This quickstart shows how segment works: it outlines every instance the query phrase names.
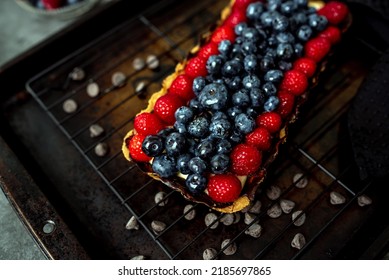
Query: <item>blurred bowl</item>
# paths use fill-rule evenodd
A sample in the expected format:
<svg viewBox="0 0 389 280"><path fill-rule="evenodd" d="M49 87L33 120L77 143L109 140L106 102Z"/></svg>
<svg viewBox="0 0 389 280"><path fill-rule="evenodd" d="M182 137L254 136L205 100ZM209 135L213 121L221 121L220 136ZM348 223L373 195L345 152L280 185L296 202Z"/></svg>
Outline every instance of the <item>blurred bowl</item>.
<svg viewBox="0 0 389 280"><path fill-rule="evenodd" d="M57 18L66 19L76 17L81 15L92 9L100 0L83 0L73 4L66 5L56 9L49 10L35 6L32 2L36 2L37 1L21 0L14 0L18 5L29 12L34 13L32 14L38 15Z"/></svg>

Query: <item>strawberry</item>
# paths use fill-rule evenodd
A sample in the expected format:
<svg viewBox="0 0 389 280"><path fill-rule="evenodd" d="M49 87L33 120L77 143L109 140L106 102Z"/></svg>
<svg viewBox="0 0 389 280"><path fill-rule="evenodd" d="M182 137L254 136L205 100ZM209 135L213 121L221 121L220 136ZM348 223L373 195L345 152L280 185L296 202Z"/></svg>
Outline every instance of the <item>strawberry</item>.
<svg viewBox="0 0 389 280"><path fill-rule="evenodd" d="M154 106L154 113L165 123L169 125L173 125L175 121L175 111L180 107L184 105L184 104L183 100L176 95L171 93L168 93L164 95L159 97L156 102Z"/></svg>
<svg viewBox="0 0 389 280"><path fill-rule="evenodd" d="M328 39L332 45L337 44L341 39L341 32L339 28L335 26L328 26L327 28L322 31L316 36L321 37Z"/></svg>
<svg viewBox="0 0 389 280"><path fill-rule="evenodd" d="M168 90L169 93L171 93L175 94L185 101L188 101L195 97L194 93L192 89L193 82L193 78L187 75L183 74L181 74L176 77L173 81Z"/></svg>
<svg viewBox="0 0 389 280"><path fill-rule="evenodd" d="M316 63L313 59L306 57L301 57L297 59L296 59L294 63L293 64L293 69L299 70L301 72L305 74L307 78L309 78L313 76L316 70Z"/></svg>
<svg viewBox="0 0 389 280"><path fill-rule="evenodd" d="M261 165L262 159L262 155L260 151L256 147L243 143L242 143L235 146L232 151L230 156L231 162L231 168L233 172L237 175L252 175L258 170Z"/></svg>
<svg viewBox="0 0 389 280"><path fill-rule="evenodd" d="M304 93L308 87L308 82L307 78L305 74L295 69L292 69L285 72L284 75L283 79L280 85L280 89L291 93L295 95L300 95Z"/></svg>
<svg viewBox="0 0 389 280"><path fill-rule="evenodd" d="M241 22L245 22L247 19L246 14L245 12L238 9L236 9L231 12L231 13L226 19L224 23L225 24L234 28L235 26L236 25Z"/></svg>
<svg viewBox="0 0 389 280"><path fill-rule="evenodd" d="M157 134L158 132L164 128L164 126L161 120L153 113L148 112L144 112L137 115L134 120L134 128L138 134L141 134L145 136L153 134Z"/></svg>
<svg viewBox="0 0 389 280"><path fill-rule="evenodd" d="M233 7L234 10L238 9L236 10L246 11L247 8L250 3L255 2L252 0L235 0Z"/></svg>
<svg viewBox="0 0 389 280"><path fill-rule="evenodd" d="M274 112L265 112L259 115L256 119L256 123L259 128L261 126L266 128L271 134L278 132L280 130L282 123L282 119L280 115L276 112L272 111Z"/></svg>
<svg viewBox="0 0 389 280"><path fill-rule="evenodd" d="M331 45L330 41L326 38L321 37L317 37L307 41L304 47L305 56L312 59L317 62L319 62L329 53L331 46Z"/></svg>
<svg viewBox="0 0 389 280"><path fill-rule="evenodd" d="M260 150L265 151L269 149L271 145L271 137L272 139L270 132L264 127L257 127L250 133L246 135L245 140L246 138L246 143L255 147L259 149Z"/></svg>
<svg viewBox="0 0 389 280"><path fill-rule="evenodd" d="M278 97L280 102L277 108L276 112L283 118L287 117L293 110L294 107L295 97L294 95L288 92L284 91L279 91L278 93Z"/></svg>
<svg viewBox="0 0 389 280"><path fill-rule="evenodd" d="M206 67L206 60L200 57L196 56L188 60L184 70L187 75L193 78L195 78L199 76L206 76L208 73Z"/></svg>
<svg viewBox="0 0 389 280"><path fill-rule="evenodd" d="M151 158L144 153L142 149L142 143L146 136L141 134L135 134L130 140L129 144L128 142L128 147L130 155L131 158L136 161L141 162L147 162L151 160Z"/></svg>
<svg viewBox="0 0 389 280"><path fill-rule="evenodd" d="M327 18L328 22L334 25L338 25L340 23L344 20L345 20L349 12L347 5L339 1L330 1L324 6L318 10L318 14L321 15L325 16Z"/></svg>
<svg viewBox="0 0 389 280"><path fill-rule="evenodd" d="M221 26L220 26L212 33L211 38L211 42L218 44L222 41L224 40L228 40L232 42L234 42L236 37L235 33L234 28L228 25L223 25Z"/></svg>
<svg viewBox="0 0 389 280"><path fill-rule="evenodd" d="M207 61L208 59L211 55L215 55L219 54L218 46L219 45L212 42L210 42L208 43L202 47L201 48L198 53L198 57L199 57Z"/></svg>
<svg viewBox="0 0 389 280"><path fill-rule="evenodd" d="M63 4L63 0L42 0L42 3L45 9L50 10L56 9L61 7Z"/></svg>
<svg viewBox="0 0 389 280"><path fill-rule="evenodd" d="M239 196L242 189L240 180L238 179L236 175L229 173L224 174L218 174L211 177L210 178L207 186L208 194L214 202L226 203L235 201Z"/></svg>

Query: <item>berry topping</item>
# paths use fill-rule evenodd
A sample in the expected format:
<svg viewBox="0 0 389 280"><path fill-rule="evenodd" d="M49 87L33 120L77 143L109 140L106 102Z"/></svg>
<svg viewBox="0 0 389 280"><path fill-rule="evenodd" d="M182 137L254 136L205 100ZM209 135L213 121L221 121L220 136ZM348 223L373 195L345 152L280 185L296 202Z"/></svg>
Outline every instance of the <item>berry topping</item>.
<svg viewBox="0 0 389 280"><path fill-rule="evenodd" d="M332 45L336 44L337 43L341 40L341 32L339 28L335 26L329 26L317 35L319 36L317 37L322 37L328 39Z"/></svg>
<svg viewBox="0 0 389 280"><path fill-rule="evenodd" d="M131 139L128 145L129 153L132 159L139 162L147 162L151 160L151 158L145 154L145 153L142 149L142 145L144 140L146 136L139 134L135 134Z"/></svg>
<svg viewBox="0 0 389 280"><path fill-rule="evenodd" d="M192 86L193 84L193 78L187 75L183 74L181 74L176 77L170 86L168 90L168 92L175 94L185 101L189 101L191 99L195 96L193 92Z"/></svg>
<svg viewBox="0 0 389 280"><path fill-rule="evenodd" d="M145 112L144 112L137 115L134 120L134 128L136 131L138 133L146 136L152 134L156 134L161 130L165 127L164 126L162 122L159 118L158 116L153 113Z"/></svg>
<svg viewBox="0 0 389 280"><path fill-rule="evenodd" d="M321 37L317 37L312 39L307 42L304 48L305 54L305 56L312 59L317 62L319 62L329 53L331 46L331 44L329 40L325 38Z"/></svg>
<svg viewBox="0 0 389 280"><path fill-rule="evenodd" d="M63 4L63 0L42 0L43 7L48 10L51 10L56 9L62 6Z"/></svg>
<svg viewBox="0 0 389 280"><path fill-rule="evenodd" d="M208 59L211 55L215 55L219 54L218 45L218 44L211 42L208 43L202 47L201 48L198 53L198 57L199 57L207 61Z"/></svg>
<svg viewBox="0 0 389 280"><path fill-rule="evenodd" d="M288 92L284 91L280 91L278 94L278 99L279 97L280 102L276 111L282 118L285 118L286 117L293 111L294 105L295 96L292 94Z"/></svg>
<svg viewBox="0 0 389 280"><path fill-rule="evenodd" d="M189 76L193 78L195 78L199 76L205 76L209 73L207 73L206 64L207 60L204 59L198 56L199 57L194 57L190 59L189 60L186 65L185 68L185 73Z"/></svg>
<svg viewBox="0 0 389 280"><path fill-rule="evenodd" d="M178 108L184 105L184 104L183 100L178 97L178 96L174 94L169 93L167 94L162 96L158 98L154 106L154 113L164 122L171 125L174 124L175 120L175 113Z"/></svg>
<svg viewBox="0 0 389 280"><path fill-rule="evenodd" d="M349 12L347 5L339 1L329 1L326 5L319 10L318 9L318 14L326 17L329 23L336 25L340 24L347 16Z"/></svg>
<svg viewBox="0 0 389 280"><path fill-rule="evenodd" d="M260 150L264 151L269 149L271 145L271 135L267 129L263 127L257 127L255 130L250 133L246 135L246 143L255 147L259 149Z"/></svg>
<svg viewBox="0 0 389 280"><path fill-rule="evenodd" d="M252 175L258 170L261 165L262 159L262 155L260 151L255 147L247 144L242 143L235 146L232 151L230 156L231 158L231 168L234 173L238 175Z"/></svg>
<svg viewBox="0 0 389 280"><path fill-rule="evenodd" d="M283 80L280 85L280 89L291 93L295 95L300 95L304 93L308 87L308 82L307 78L304 73L294 69L284 72L284 76Z"/></svg>
<svg viewBox="0 0 389 280"><path fill-rule="evenodd" d="M147 156L154 157L160 155L164 149L163 138L157 135L148 135L143 141L142 145L142 149Z"/></svg>
<svg viewBox="0 0 389 280"><path fill-rule="evenodd" d="M174 176L177 172L177 169L175 160L167 155L168 154L162 154L162 155L155 157L152 163L152 167L153 171L163 178L166 178Z"/></svg>
<svg viewBox="0 0 389 280"><path fill-rule="evenodd" d="M207 188L209 196L216 202L225 203L232 202L236 200L239 196L242 189L240 180L233 174L228 173L226 174L220 174L210 177Z"/></svg>
<svg viewBox="0 0 389 280"><path fill-rule="evenodd" d="M233 28L239 23L244 22L247 20L246 15L243 11L236 9L237 10L233 10L229 16L226 19L224 23L227 25L232 27Z"/></svg>
<svg viewBox="0 0 389 280"><path fill-rule="evenodd" d="M266 112L261 114L256 118L256 123L259 128L261 126L266 128L271 134L278 132L280 129L282 124L282 120L281 115L275 112Z"/></svg>
<svg viewBox="0 0 389 280"><path fill-rule="evenodd" d="M231 26L225 25L221 25L223 26L218 27L213 33L211 37L211 42L218 44L222 41L224 40L228 40L232 42L235 41L235 37L236 37L234 30Z"/></svg>
<svg viewBox="0 0 389 280"><path fill-rule="evenodd" d="M303 57L299 58L294 62L293 67L294 69L299 71L305 74L307 78L309 78L313 76L316 70L316 63L313 59L306 57Z"/></svg>
<svg viewBox="0 0 389 280"><path fill-rule="evenodd" d="M201 92L199 96L199 99L200 103L204 108L216 111L224 108L226 105L228 98L228 91L225 85L217 83L213 83L206 85Z"/></svg>
<svg viewBox="0 0 389 280"><path fill-rule="evenodd" d="M233 9L238 9L244 11L248 8L249 4L253 2L253 0L235 0L234 4Z"/></svg>
<svg viewBox="0 0 389 280"><path fill-rule="evenodd" d="M207 180L203 175L198 173L193 173L195 174L190 174L187 178L185 183L189 191L194 195L202 193L206 188L207 184Z"/></svg>

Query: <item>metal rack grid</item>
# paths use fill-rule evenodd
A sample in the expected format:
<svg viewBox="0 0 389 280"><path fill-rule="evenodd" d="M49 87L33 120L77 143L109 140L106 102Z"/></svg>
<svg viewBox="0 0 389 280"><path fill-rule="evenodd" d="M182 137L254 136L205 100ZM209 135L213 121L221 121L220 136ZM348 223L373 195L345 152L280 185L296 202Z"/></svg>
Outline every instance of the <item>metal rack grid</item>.
<svg viewBox="0 0 389 280"><path fill-rule="evenodd" d="M164 77L174 71L175 66L198 41L199 37L219 18L221 8L229 1L197 1L195 7L187 1L177 4L172 1L161 1L157 6L128 21L34 77L27 84L27 89L39 104L118 198L126 211L130 212L163 251L169 259L201 259L203 250L210 247L217 249L217 258L260 259L332 258L335 251L340 251L342 242L329 246L330 239L337 237L332 233L334 226L350 233L366 219L368 212L357 206L356 200L360 194L368 192L369 182L358 182L352 165L342 162L342 148L348 137L339 137L348 106L362 77L361 73L355 76L347 70L352 66L345 64L331 70L331 75L326 77L326 86L315 89L311 110L302 112L303 116L294 127L286 145L281 148L281 153L269 172L270 174L257 194L257 198L262 204L262 211L249 223L243 223L243 212L240 221L228 226L221 225L221 220L225 214L219 214L215 222L220 224L215 230L204 224L204 216L210 211L203 206L195 204L185 214L182 209L188 202L178 194L140 172L135 165L124 160L121 151L123 136L132 128L134 115L145 107L148 97L159 88ZM276 219L269 218L266 211L279 202L281 198L296 201L296 209L303 210L308 219L302 227L296 227L291 219L291 214L284 214ZM134 70L131 65L134 58L143 57L151 53L155 54L161 63L157 70L150 70L146 66L139 70ZM303 232L307 239L307 243L300 251L290 247L290 242L296 232ZM348 201L342 205L330 205L328 196L331 191L342 193ZM71 97L80 105L75 113L67 114L62 109L62 103ZM309 182L308 187L299 190L291 180L295 173L302 173ZM264 229L260 238L249 237L245 232L252 224L259 222ZM105 133L96 139L89 136L89 126L97 122L105 128ZM272 185L278 185L282 190L280 198L272 202L266 195L266 190ZM86 86L92 82L98 83L101 90L97 97L91 98L86 95ZM77 66L86 72L86 78L81 81L71 81L69 74ZM95 156L94 149L97 143L108 143L109 151L106 157ZM117 70L125 74L127 80L119 86L112 85L111 77ZM152 220L162 220L167 226L165 230L156 234L150 226ZM239 250L232 256L223 255L223 250L233 242L238 244ZM154 196L157 191L163 191L168 194L158 205L154 201ZM195 221L187 221L184 216L192 210L196 211ZM135 89L140 81L145 81L145 90L137 93ZM228 238L231 242L221 249L221 241ZM349 223L338 223L345 218L349 219Z"/></svg>

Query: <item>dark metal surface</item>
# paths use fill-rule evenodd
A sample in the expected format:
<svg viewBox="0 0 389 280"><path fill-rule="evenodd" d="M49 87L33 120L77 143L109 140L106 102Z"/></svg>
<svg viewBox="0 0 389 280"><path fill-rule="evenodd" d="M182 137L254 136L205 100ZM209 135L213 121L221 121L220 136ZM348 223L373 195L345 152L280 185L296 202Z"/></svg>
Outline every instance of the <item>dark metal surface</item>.
<svg viewBox="0 0 389 280"><path fill-rule="evenodd" d="M376 181L360 181L356 174L345 129L345 115L349 104L377 54L351 30L328 63L329 67L304 108L298 121L290 129L290 136L273 165L269 176L256 196L262 203L262 212L255 218L263 227L262 236L256 239L244 233L248 226L241 221L233 225L211 229L204 224L204 216L210 211L201 205L194 205L197 212L195 220L187 221L184 217L183 208L189 202L160 183L153 181L124 159L121 153L122 140L126 132L131 129L134 115L145 107L148 97L159 88L162 80L198 41L200 35L209 29L218 17L221 9L228 1L187 1L160 1L157 5L133 18L118 23L94 41L83 45L61 59L33 77L26 84L34 100L23 91L8 98L3 105L5 113L2 120L7 130L3 135L32 178L37 182L37 186L72 233L66 236L71 241L78 242L86 253L79 253L78 248L66 245L62 239L56 239L57 245L36 235L57 258L127 259L140 254L152 259L201 259L203 250L210 247L219 250L222 240L229 238L238 245L238 253L229 257L218 251L218 258L247 259L307 259L372 258L374 254L362 255L369 247L372 252L373 241L382 238L381 231L389 225L386 220L377 218L385 204L385 192ZM282 197L296 201L296 209L304 210L307 215L306 223L300 227L293 226L290 214L284 214L278 219L269 218L265 210L274 203L267 198L266 189L274 183L282 189ZM137 71L132 68L132 62L135 57L145 58L150 52L158 56L161 66L156 72L145 68ZM307 237L307 245L300 252L289 245L296 232L301 232ZM298 190L292 183L292 176L298 172L304 173L309 180L309 186ZM70 114L63 113L62 104L68 98L74 98L80 106L76 113ZM121 87L112 87L111 76L116 70L125 73L128 81ZM23 198L19 197L15 178L7 183L10 197L14 197L16 206L22 204ZM86 93L86 86L91 81L97 82L103 94L96 98L90 98ZM348 199L345 204L336 206L329 203L330 191L338 191ZM83 68L87 76L82 82L69 80L69 74L75 66ZM97 122L105 128L105 134L96 139L89 136L89 126ZM94 146L103 141L109 145L109 155L100 158L94 154ZM356 199L363 192L373 198L373 204L363 208L357 205ZM166 230L158 234L153 233L150 225L153 220L160 220L167 224ZM168 193L166 206L155 205L154 196L159 190ZM142 226L139 230L127 230L124 225L134 215ZM147 90L140 95L135 92L135 85L141 81L146 81ZM22 219L36 221L28 208L19 210L26 215ZM2 158L2 165L7 166L9 161ZM380 253L377 248L374 258ZM96 21L103 18L96 15Z"/></svg>

